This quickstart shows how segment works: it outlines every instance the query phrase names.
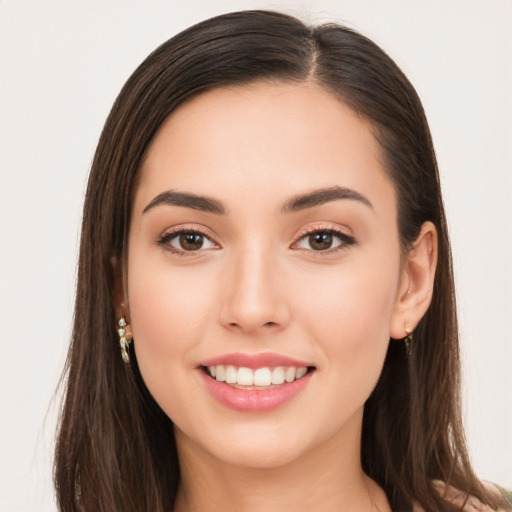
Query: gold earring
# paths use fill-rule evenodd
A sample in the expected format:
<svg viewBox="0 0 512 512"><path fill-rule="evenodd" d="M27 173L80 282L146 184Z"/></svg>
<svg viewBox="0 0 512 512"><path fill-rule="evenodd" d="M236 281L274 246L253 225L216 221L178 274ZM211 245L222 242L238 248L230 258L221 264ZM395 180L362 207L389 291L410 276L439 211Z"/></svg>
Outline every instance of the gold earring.
<svg viewBox="0 0 512 512"><path fill-rule="evenodd" d="M412 335L412 330L409 326L408 322L405 322L404 330L406 335L403 339L407 355L410 356L411 354L411 344L413 340Z"/></svg>
<svg viewBox="0 0 512 512"><path fill-rule="evenodd" d="M132 335L128 328L126 321L122 316L118 322L118 326L117 331L120 338L120 342L121 354L123 360L125 364L130 364L129 349L129 345L132 339Z"/></svg>

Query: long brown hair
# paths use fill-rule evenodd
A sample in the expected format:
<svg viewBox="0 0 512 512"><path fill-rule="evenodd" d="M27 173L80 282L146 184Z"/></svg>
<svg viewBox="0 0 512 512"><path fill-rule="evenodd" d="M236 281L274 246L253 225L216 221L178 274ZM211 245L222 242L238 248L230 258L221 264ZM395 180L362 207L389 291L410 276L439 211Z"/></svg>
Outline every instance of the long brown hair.
<svg viewBox="0 0 512 512"><path fill-rule="evenodd" d="M399 232L403 249L407 252L425 220L434 222L439 236L439 255L432 304L414 333L413 352L408 358L402 344L391 342L380 381L365 405L361 457L364 471L384 488L393 510L410 510L414 501L430 512L456 510L434 488L433 480L441 480L491 505L496 506L471 469L464 440L459 400L460 369L457 325L451 257L435 155L425 114L414 88L393 61L372 41L352 30L332 23L310 28L291 16L270 11L248 11L217 16L187 29L157 48L133 73L118 96L102 132L90 174L84 208L73 335L66 368L67 385L56 449L55 482L61 512L84 511L162 512L172 510L180 477L172 423L149 394L139 372L134 351L130 351L131 365L125 365L120 357L113 300L119 270L111 262L125 260L132 197L139 168L147 147L164 120L184 101L209 89L264 80L288 82L312 81L332 93L369 121L381 148L383 164L397 194Z"/></svg>

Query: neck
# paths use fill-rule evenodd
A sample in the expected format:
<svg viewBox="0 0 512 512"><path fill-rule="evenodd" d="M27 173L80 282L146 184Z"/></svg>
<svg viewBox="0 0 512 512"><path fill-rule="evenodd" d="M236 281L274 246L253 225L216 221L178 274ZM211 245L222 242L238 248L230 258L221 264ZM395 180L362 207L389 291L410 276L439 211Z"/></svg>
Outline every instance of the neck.
<svg viewBox="0 0 512 512"><path fill-rule="evenodd" d="M257 468L234 466L211 456L193 443L183 442L183 433L176 432L180 462L181 480L174 512L207 512L221 510L234 510L242 512L338 512L345 509L354 512L385 512L390 511L386 496L377 484L365 475L360 465L360 428L356 439L342 439L336 436L295 460L278 467Z"/></svg>

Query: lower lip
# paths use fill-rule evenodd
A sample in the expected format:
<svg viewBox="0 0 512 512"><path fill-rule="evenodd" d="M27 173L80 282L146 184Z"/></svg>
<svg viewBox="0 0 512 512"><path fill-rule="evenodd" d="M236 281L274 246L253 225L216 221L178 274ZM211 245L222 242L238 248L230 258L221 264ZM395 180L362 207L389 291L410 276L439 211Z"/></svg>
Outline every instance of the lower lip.
<svg viewBox="0 0 512 512"><path fill-rule="evenodd" d="M241 389L232 387L222 382L217 381L209 376L203 371L199 370L202 378L205 383L208 390L221 404L231 409L242 412L264 412L273 410L289 402L301 392L308 384L313 372L307 374L303 377L290 383L286 383L272 388L259 390L257 389Z"/></svg>

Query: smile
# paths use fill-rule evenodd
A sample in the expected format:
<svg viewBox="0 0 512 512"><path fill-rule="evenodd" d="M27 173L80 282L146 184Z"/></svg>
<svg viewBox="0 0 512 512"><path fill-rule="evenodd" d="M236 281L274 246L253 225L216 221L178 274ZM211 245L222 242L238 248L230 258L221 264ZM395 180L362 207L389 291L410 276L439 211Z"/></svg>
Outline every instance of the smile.
<svg viewBox="0 0 512 512"><path fill-rule="evenodd" d="M292 366L288 367L278 366L273 368L265 367L254 369L243 367L236 367L232 365L214 365L205 367L210 376L220 382L224 382L229 385L241 389L260 389L293 382L304 377L308 371L308 367L301 367L297 368Z"/></svg>
<svg viewBox="0 0 512 512"><path fill-rule="evenodd" d="M219 357L203 362L198 368L202 380L210 394L222 405L236 411L253 413L270 411L284 405L293 399L306 388L316 369L313 365L273 353L249 354L238 353Z"/></svg>

